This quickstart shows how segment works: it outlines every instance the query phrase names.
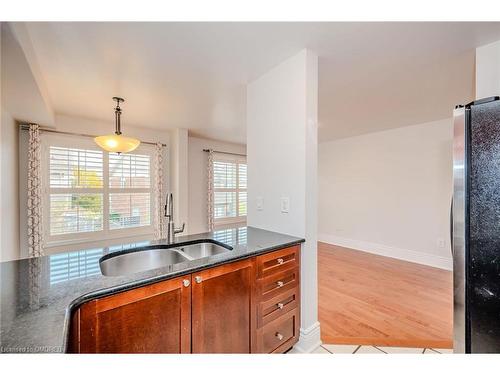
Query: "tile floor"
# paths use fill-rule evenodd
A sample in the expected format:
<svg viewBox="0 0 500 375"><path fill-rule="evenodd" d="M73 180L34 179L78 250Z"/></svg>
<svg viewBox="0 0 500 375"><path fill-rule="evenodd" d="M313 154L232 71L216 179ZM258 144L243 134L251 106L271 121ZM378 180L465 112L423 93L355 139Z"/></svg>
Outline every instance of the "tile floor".
<svg viewBox="0 0 500 375"><path fill-rule="evenodd" d="M450 349L415 348L397 347L370 346L348 345L323 344L313 353L318 354L452 354L454 350ZM294 353L293 349L288 353Z"/></svg>

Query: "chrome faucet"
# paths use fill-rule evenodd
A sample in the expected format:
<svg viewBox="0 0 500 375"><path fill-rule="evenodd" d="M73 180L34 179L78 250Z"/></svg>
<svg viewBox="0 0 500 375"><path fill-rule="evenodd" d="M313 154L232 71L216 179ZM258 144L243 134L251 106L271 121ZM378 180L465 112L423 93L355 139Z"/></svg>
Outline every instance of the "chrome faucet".
<svg viewBox="0 0 500 375"><path fill-rule="evenodd" d="M175 242L175 235L184 231L185 227L185 223L183 223L181 228L175 228L175 226L173 216L173 195L171 192L167 197L165 208L165 215L168 219L167 226L167 243L171 243Z"/></svg>

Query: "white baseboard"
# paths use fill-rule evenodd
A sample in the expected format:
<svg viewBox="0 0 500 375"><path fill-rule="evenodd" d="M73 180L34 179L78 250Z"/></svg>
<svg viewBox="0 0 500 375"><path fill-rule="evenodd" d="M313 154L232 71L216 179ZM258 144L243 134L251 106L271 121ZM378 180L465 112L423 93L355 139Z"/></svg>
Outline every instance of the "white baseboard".
<svg viewBox="0 0 500 375"><path fill-rule="evenodd" d="M320 324L318 321L310 326L304 329L300 329L299 341L293 346L294 352L301 353L311 353L315 350L322 344L321 340L320 331Z"/></svg>
<svg viewBox="0 0 500 375"><path fill-rule="evenodd" d="M385 245L335 236L326 234L318 234L318 241L362 251L374 254L398 259L411 262L430 266L447 270L452 270L453 267L452 257L444 257L412 250L393 247Z"/></svg>

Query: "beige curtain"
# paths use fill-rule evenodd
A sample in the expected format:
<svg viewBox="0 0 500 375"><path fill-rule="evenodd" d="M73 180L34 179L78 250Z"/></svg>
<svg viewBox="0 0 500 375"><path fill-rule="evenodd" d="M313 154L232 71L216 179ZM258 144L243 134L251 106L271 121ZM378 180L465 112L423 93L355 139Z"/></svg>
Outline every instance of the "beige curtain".
<svg viewBox="0 0 500 375"><path fill-rule="evenodd" d="M27 217L28 237L28 253L29 257L38 257L44 255L43 248L43 230L42 226L43 222L42 217L42 190L41 181L42 177L41 168L41 146L39 125L35 124L29 124L29 131L28 156L28 168L27 207L28 213Z"/></svg>
<svg viewBox="0 0 500 375"><path fill-rule="evenodd" d="M155 239L159 239L166 238L166 228L164 212L165 199L166 197L164 183L164 146L160 143L155 144L155 160L154 167L155 165L154 200L155 204L154 209L154 235Z"/></svg>
<svg viewBox="0 0 500 375"><path fill-rule="evenodd" d="M207 173L208 177L207 196L207 205L208 221L207 219L208 225L208 231L213 231L214 227L214 203L213 180L213 151L209 149L208 156Z"/></svg>

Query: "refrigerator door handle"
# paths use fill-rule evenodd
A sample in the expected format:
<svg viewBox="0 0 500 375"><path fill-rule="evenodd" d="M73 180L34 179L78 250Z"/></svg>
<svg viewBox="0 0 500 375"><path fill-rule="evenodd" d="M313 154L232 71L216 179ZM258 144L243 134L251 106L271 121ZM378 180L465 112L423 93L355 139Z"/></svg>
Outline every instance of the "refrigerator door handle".
<svg viewBox="0 0 500 375"><path fill-rule="evenodd" d="M465 205L466 193L466 145L468 141L466 133L466 111L464 107L454 109L453 130L453 192L451 196L452 202L450 209L450 230L452 262L453 266L454 294L454 312L453 316L454 336L454 353L465 353L467 340L466 333L467 329L465 305L466 305L465 288L466 283L465 260L465 242L466 209Z"/></svg>
<svg viewBox="0 0 500 375"><path fill-rule="evenodd" d="M450 245L452 257L454 256L453 237L453 223L453 196L451 197L450 212Z"/></svg>

